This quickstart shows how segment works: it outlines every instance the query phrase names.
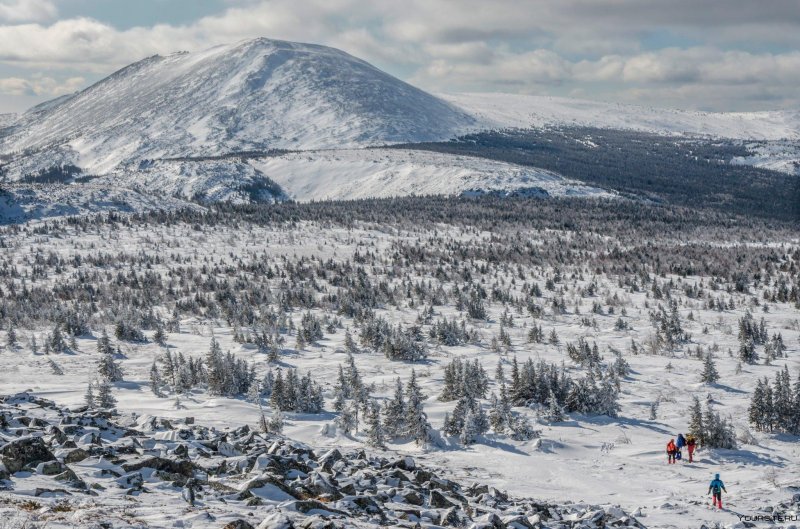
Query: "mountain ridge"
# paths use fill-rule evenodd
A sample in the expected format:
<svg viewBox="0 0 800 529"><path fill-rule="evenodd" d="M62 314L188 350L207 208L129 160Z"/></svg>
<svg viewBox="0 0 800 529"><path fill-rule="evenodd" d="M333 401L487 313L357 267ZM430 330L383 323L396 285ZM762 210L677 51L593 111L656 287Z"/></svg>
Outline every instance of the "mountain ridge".
<svg viewBox="0 0 800 529"><path fill-rule="evenodd" d="M283 148L334 148L451 137L453 131L473 125L475 120L455 107L381 71L363 61L334 48L263 39L255 39L193 53L181 52L164 56L152 56L121 69L80 92L31 109L16 120L10 134L0 139L0 151L26 153L29 158L44 150L57 154L56 163L70 163L92 174L104 174L123 165L145 159L226 153L232 151ZM34 164L22 163L17 175L25 173Z"/></svg>

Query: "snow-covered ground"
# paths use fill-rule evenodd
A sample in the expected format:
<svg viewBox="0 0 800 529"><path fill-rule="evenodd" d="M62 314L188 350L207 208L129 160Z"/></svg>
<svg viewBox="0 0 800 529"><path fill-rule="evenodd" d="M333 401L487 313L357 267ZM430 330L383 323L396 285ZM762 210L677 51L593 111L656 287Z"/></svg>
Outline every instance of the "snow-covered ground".
<svg viewBox="0 0 800 529"><path fill-rule="evenodd" d="M11 113L2 113L0 116L0 129L11 124L17 119L18 115Z"/></svg>
<svg viewBox="0 0 800 529"><path fill-rule="evenodd" d="M746 147L752 154L747 156L735 157L731 160L731 163L748 165L796 175L800 175L800 142L794 141L776 141L774 142L746 143Z"/></svg>
<svg viewBox="0 0 800 529"><path fill-rule="evenodd" d="M420 195L453 195L489 192L529 192L537 195L542 191L553 197L566 196L614 196L607 191L564 179L560 175L540 169L470 157L419 151L392 149L362 149L295 153L250 161L251 165L277 183L293 198L301 201Z"/></svg>
<svg viewBox="0 0 800 529"><path fill-rule="evenodd" d="M424 406L433 428L440 429L446 412L452 412L454 402L440 402L444 365L453 358L478 359L491 376L499 360L509 374L511 358L564 362L570 372L580 372L565 355L565 344L582 336L597 343L607 358L610 346L624 352L632 373L622 381L619 418L573 414L565 423L540 423L541 439L517 442L504 435L488 434L477 443L464 448L452 439L443 446L423 449L412 443L388 443L389 454L409 454L459 480L487 482L518 496L622 505L650 528L683 528L718 523L725 527L742 527L735 513L754 514L792 495L800 483L800 445L796 437L755 433L756 444L741 444L739 450L700 450L696 462L667 466L664 449L667 440L688 429L688 408L693 396L712 399L721 415L731 418L738 431L746 429L750 395L758 378L771 378L786 363L794 380L800 367L800 315L794 305L770 302L768 313L753 303L761 297L758 287L747 295L723 288L709 295L734 301L736 310L708 310L702 300L683 296L682 288L709 282L709 277L658 276L659 284L671 282L685 330L692 335L692 342L669 355L629 354L631 339L643 344L653 332L648 311L655 306L648 283L640 292L619 286L617 276L592 273L581 265L567 264L558 271L569 312L555 315L548 308L540 319L512 310L514 326L505 326L513 346L499 354L488 343L499 332L504 303L491 302L489 321L466 320L481 340L462 346L432 346L428 361L418 364L390 362L381 354L365 350L354 358L365 382L375 384L374 397L390 397L396 376L406 381L414 368L427 398ZM56 255L76 264L75 258L117 253L120 273L130 269L122 256L148 254L167 258L147 268L158 275L197 265L235 266L238 258L278 264L310 259L342 262L370 252L390 258L399 243L430 249L443 247L443 241L456 240L479 247L498 243L494 233L444 226L419 226L411 230L385 225L357 224L347 227L301 221L290 226L219 226L207 230L180 223L162 228L99 225L89 229L68 229L54 237L32 229L2 232L2 254L24 272L37 255ZM48 329L17 329L21 346L0 351L0 384L3 394L26 390L69 406L82 404L87 381L96 376L96 338L79 336L75 353L46 356L32 353L28 341L34 333L42 344ZM243 399L230 399L195 390L176 410L173 399L155 397L148 387L148 374L154 359L164 352L158 345L121 342L125 380L114 387L121 412L178 418L191 417L220 427L257 426L258 406ZM213 335L224 349L254 364L260 374L269 367L266 357L250 345L235 342L233 329L222 319L182 318L179 332L168 333L169 349L190 356L204 356ZM771 333L781 332L789 354L772 365L746 365L737 373L737 361L726 352L738 350L737 322L747 308L764 318ZM280 364L310 373L325 388L326 408L330 411L337 366L345 362L343 327L299 351L288 349ZM364 446L364 434L348 435L336 430L331 412L320 415L289 415L284 433L318 448ZM523 283L543 283L556 273L551 267L523 267L524 280L512 281L519 271L490 264L485 279L523 296ZM721 377L719 384L705 385L698 380L703 363L687 352L697 346L712 348ZM728 511L716 512L708 508L707 485L717 471L728 487ZM386 307L376 311L393 322L415 323L422 307ZM532 323L557 332L561 344L530 343L526 337ZM526 233L524 237L546 244L570 244L569 232ZM798 240L754 241L752 248L780 246L786 256L797 249ZM453 283L418 268L404 268L415 279L439 282L449 291ZM70 266L31 283L50 282L54 287L79 270ZM435 307L435 316L464 317L451 303ZM594 302L606 308L615 294L617 315L592 313ZM207 527L188 510L181 516L183 527ZM614 324L622 307L632 330L616 330ZM369 270L373 281L393 281L384 268ZM545 290L543 298L534 300L546 308L560 293ZM538 422L534 409L515 408L515 412ZM47 362L55 359L65 375L54 375ZM598 293L584 297L578 293L593 282ZM650 404L660 402L656 419L650 419ZM355 332L356 322L343 316L343 325ZM596 319L596 327L582 326L582 317ZM290 313L297 325L303 310ZM632 241L619 241L624 248Z"/></svg>

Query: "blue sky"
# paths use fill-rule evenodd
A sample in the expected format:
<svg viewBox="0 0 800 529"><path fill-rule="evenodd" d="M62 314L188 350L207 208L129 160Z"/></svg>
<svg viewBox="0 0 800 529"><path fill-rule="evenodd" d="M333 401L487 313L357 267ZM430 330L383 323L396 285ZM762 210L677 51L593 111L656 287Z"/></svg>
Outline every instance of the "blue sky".
<svg viewBox="0 0 800 529"><path fill-rule="evenodd" d="M83 88L127 64L153 54L198 49L259 36L325 44L346 50L409 82L435 92L490 91L542 94L705 110L753 110L800 108L800 0L741 1L737 0L524 0L407 0L400 2L365 0L21 0L0 0L0 112L19 112L39 102Z"/></svg>
<svg viewBox="0 0 800 529"><path fill-rule="evenodd" d="M61 2L57 2L59 17L67 19L75 17L89 16L123 30L138 26L151 26L157 24L185 24L204 16L211 16L224 10L231 3L218 0L137 0L133 1L115 0L68 0Z"/></svg>

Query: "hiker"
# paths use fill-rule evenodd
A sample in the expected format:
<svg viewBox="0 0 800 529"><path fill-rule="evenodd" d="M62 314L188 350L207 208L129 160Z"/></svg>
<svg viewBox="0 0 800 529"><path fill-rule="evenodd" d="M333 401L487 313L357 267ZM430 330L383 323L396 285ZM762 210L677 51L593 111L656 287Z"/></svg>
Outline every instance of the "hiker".
<svg viewBox="0 0 800 529"><path fill-rule="evenodd" d="M672 439L668 442L667 446L668 464L674 464L676 459L676 454L677 450L674 439Z"/></svg>
<svg viewBox="0 0 800 529"><path fill-rule="evenodd" d="M709 494L713 493L712 504L720 509L722 509L721 493L722 494L723 490L726 494L727 492L723 483L720 479L720 475L718 472L710 483L708 492Z"/></svg>
<svg viewBox="0 0 800 529"><path fill-rule="evenodd" d="M696 441L695 436L689 435L686 440L686 444L689 457L689 462L692 463L693 461L693 454L696 448Z"/></svg>
<svg viewBox="0 0 800 529"><path fill-rule="evenodd" d="M682 449L686 444L686 440L682 433L679 433L676 440L676 459L682 459Z"/></svg>

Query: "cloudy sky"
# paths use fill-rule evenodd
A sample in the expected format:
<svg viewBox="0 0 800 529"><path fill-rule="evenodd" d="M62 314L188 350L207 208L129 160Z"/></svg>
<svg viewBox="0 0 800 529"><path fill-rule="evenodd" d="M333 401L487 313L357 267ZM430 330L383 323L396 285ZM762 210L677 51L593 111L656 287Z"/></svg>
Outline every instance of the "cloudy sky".
<svg viewBox="0 0 800 529"><path fill-rule="evenodd" d="M126 64L154 54L197 49L258 36L325 44L340 48L424 89L441 92L484 91L556 95L661 106L717 110L755 110L800 107L800 0L430 0L0 0L0 112L17 112L46 99L83 88Z"/></svg>

